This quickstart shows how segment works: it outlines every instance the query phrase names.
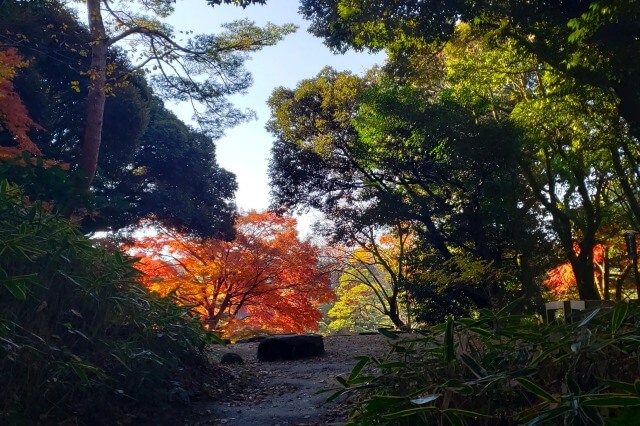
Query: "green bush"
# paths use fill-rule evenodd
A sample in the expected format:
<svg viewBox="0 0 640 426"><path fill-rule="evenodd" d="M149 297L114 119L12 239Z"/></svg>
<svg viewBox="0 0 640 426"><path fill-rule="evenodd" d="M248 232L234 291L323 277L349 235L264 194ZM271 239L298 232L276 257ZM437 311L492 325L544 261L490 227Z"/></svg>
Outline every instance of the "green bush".
<svg viewBox="0 0 640 426"><path fill-rule="evenodd" d="M600 308L586 313L571 324L541 324L536 318L512 314L515 303L498 312L482 309L477 319L450 320L407 340L399 340L397 335L385 332L393 340L389 356L385 359L361 357L348 377L338 377L341 386L330 398L335 398L346 393L355 397L351 419L353 425L483 424L488 425L537 424L635 424L640 413L640 307L623 303L614 307Z"/></svg>
<svg viewBox="0 0 640 426"><path fill-rule="evenodd" d="M163 404L173 398L186 398L180 379L185 366L198 360L197 353L204 345L206 336L199 322L167 299L154 298L138 283L134 260L117 251L113 252L99 248L66 219L50 214L37 203L31 204L18 189L5 181L0 183L0 383L0 422L51 422L74 417L78 423L107 422L115 416L115 408L127 402L138 404Z"/></svg>

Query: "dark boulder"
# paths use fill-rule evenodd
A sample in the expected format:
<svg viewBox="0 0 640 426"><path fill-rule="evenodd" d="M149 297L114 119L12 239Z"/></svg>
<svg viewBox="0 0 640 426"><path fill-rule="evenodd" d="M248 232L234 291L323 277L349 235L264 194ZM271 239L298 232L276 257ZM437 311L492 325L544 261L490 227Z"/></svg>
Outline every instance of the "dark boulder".
<svg viewBox="0 0 640 426"><path fill-rule="evenodd" d="M279 335L271 336L259 343L258 350L258 359L262 361L291 360L317 356L324 354L324 344L322 335L312 334L304 334L302 335Z"/></svg>
<svg viewBox="0 0 640 426"><path fill-rule="evenodd" d="M223 354L220 359L220 364L244 364L244 361L240 355L236 353L232 352L228 352L228 353Z"/></svg>

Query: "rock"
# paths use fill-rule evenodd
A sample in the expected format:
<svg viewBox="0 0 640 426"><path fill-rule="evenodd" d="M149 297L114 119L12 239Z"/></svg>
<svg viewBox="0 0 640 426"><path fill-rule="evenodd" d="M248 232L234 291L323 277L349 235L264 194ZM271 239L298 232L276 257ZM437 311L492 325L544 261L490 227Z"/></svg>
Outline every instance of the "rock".
<svg viewBox="0 0 640 426"><path fill-rule="evenodd" d="M324 344L322 335L312 334L304 334L302 335L277 335L268 337L261 342L258 347L258 359L262 361L291 360L317 356L324 354Z"/></svg>
<svg viewBox="0 0 640 426"><path fill-rule="evenodd" d="M223 354L220 359L220 364L244 364L244 361L240 355L236 353L232 352L228 352L228 353Z"/></svg>

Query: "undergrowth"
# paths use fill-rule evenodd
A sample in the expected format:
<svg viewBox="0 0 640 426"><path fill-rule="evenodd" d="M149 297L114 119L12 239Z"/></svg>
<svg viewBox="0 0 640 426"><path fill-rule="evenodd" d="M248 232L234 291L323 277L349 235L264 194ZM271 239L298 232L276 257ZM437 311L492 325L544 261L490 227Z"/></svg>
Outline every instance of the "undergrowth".
<svg viewBox="0 0 640 426"><path fill-rule="evenodd" d="M170 300L153 297L138 283L134 260L119 252L102 249L80 233L70 221L49 213L39 203L31 203L18 189L5 181L0 183L0 383L0 424L56 423L63 420L78 424L114 424L119 408L128 405L160 407L173 400L185 400L189 397L181 380L186 367L201 362L198 353L209 339L198 321Z"/></svg>
<svg viewBox="0 0 640 426"><path fill-rule="evenodd" d="M588 425L619 425L636 424L640 413L640 307L636 304L621 303L613 307L599 308L584 314L570 324L542 324L532 317L513 314L514 303L500 311L481 310L478 319L451 320L422 332L414 338L400 340L398 335L384 331L392 340L390 355L383 359L358 356L358 362L349 375L337 378L341 386L331 395L330 400L346 394L353 397L350 425L521 425Z"/></svg>

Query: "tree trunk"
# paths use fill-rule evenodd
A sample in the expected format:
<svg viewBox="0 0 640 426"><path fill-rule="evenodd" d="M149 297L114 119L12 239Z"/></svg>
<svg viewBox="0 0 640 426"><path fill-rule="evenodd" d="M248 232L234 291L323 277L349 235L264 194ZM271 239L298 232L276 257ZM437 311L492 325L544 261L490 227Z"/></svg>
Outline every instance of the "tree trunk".
<svg viewBox="0 0 640 426"><path fill-rule="evenodd" d="M404 328L405 324L400 318L399 313L397 297L394 296L389 299L389 307L388 316L391 320L394 325L398 328Z"/></svg>
<svg viewBox="0 0 640 426"><path fill-rule="evenodd" d="M573 256L570 260L576 281L580 300L601 300L595 284L594 275L594 268L592 255L591 253L585 254L582 253L577 256Z"/></svg>
<svg viewBox="0 0 640 426"><path fill-rule="evenodd" d="M106 83L107 39L100 8L101 0L87 0L87 6L91 39L91 66L89 72L90 81L87 99L87 105L86 126L79 157L79 166L84 178L83 189L89 189L96 174L99 150L101 142L104 111L106 95L105 89Z"/></svg>

